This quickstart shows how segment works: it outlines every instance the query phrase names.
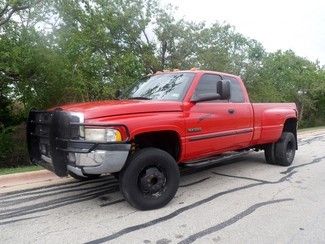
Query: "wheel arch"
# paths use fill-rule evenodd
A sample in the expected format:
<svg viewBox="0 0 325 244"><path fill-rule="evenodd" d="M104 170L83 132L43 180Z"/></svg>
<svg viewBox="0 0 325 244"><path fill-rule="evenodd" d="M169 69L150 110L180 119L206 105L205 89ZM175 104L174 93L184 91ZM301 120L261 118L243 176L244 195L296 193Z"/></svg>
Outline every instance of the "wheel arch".
<svg viewBox="0 0 325 244"><path fill-rule="evenodd" d="M160 130L158 131L153 131L143 132L136 134L132 137L132 142L135 146L135 149L140 149L149 147L153 147L158 148L167 152L174 158L177 163L180 159L182 154L183 147L182 146L181 138L180 134L176 131L172 130Z"/></svg>
<svg viewBox="0 0 325 244"><path fill-rule="evenodd" d="M287 118L285 121L283 128L283 131L281 132L290 132L294 134L296 141L296 150L298 149L297 136L297 125L298 121L297 118Z"/></svg>

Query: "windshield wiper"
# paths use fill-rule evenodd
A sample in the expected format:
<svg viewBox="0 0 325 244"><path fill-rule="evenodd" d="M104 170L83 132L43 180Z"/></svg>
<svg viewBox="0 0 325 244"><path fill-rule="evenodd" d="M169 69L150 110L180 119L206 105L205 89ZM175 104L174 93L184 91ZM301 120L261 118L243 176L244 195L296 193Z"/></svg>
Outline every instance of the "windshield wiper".
<svg viewBox="0 0 325 244"><path fill-rule="evenodd" d="M139 97L129 97L128 99L142 100L151 100L151 98L138 96Z"/></svg>

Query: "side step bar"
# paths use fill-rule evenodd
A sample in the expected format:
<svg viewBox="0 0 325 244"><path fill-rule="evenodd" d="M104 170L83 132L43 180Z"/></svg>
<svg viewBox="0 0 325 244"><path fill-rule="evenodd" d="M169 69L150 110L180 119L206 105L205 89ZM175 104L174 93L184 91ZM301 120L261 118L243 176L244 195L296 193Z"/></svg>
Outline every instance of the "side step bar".
<svg viewBox="0 0 325 244"><path fill-rule="evenodd" d="M188 163L183 163L182 166L187 167L199 167L208 166L214 164L219 163L225 160L228 160L237 158L245 155L253 151L252 149L248 150L239 152L231 152L222 154L215 157L205 159L201 160L186 162Z"/></svg>

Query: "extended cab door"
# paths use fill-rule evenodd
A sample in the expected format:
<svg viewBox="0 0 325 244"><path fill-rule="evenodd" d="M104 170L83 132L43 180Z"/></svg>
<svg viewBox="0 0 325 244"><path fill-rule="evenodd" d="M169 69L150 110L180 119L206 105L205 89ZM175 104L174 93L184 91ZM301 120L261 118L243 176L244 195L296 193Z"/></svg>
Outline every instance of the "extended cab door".
<svg viewBox="0 0 325 244"><path fill-rule="evenodd" d="M216 91L217 82L223 79L230 80L231 94L230 100L218 100L202 102L191 102L188 113L185 119L186 127L187 131L186 158L191 159L207 157L227 151L239 149L247 147L251 141L253 133L253 114L251 104L246 100L245 91L240 81L232 77L227 77L215 74L204 74L201 78L194 92L193 96L205 94L211 94L211 92Z"/></svg>

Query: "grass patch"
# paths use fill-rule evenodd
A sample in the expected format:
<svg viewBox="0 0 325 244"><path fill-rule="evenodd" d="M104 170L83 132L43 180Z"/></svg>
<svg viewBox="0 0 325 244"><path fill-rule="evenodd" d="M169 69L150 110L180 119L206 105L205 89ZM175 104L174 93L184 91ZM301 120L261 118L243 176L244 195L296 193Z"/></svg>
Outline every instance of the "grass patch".
<svg viewBox="0 0 325 244"><path fill-rule="evenodd" d="M0 168L0 175L3 175L17 173L27 172L36 171L43 169L41 166L32 165L30 166L13 167L11 168Z"/></svg>

